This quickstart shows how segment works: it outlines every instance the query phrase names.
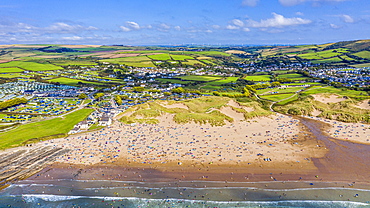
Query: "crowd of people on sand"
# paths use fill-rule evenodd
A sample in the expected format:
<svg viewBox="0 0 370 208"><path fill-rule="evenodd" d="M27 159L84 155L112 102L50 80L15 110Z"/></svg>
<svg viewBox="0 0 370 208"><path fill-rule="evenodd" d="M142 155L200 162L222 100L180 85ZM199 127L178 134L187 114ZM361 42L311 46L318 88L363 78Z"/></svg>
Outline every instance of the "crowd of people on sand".
<svg viewBox="0 0 370 208"><path fill-rule="evenodd" d="M149 164L174 162L180 164L187 161L203 162L208 164L219 163L226 163L237 164L242 162L250 164L260 161L269 162L273 161L298 162L303 161L307 156L310 147L300 145L296 143L292 144L291 141L297 138L300 131L299 121L288 116L277 114L273 116L258 118L247 121L231 123L223 126L200 125L195 123L177 124L169 118L163 118L159 124L152 125L146 124L139 124L129 125L118 122L99 131L70 136L66 138L57 139L47 142L48 145L70 149L70 153L57 158L57 162L65 163L93 165L99 163L113 163L121 159L137 163Z"/></svg>

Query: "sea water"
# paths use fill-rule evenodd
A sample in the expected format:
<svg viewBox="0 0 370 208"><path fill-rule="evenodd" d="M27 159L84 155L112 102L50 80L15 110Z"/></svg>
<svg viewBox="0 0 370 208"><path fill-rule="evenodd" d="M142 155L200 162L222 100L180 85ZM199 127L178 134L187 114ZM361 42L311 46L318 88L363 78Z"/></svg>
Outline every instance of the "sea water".
<svg viewBox="0 0 370 208"><path fill-rule="evenodd" d="M360 186L356 187L352 185L329 182L304 182L300 181L292 182L244 182L226 183L218 181L193 181L171 182L151 182L100 180L64 180L55 180L35 181L29 180L21 181L8 187L0 192L0 207L49 207L53 208L78 207L151 207L155 208L170 207L176 208L189 207L220 208L225 207L370 207L370 190Z"/></svg>

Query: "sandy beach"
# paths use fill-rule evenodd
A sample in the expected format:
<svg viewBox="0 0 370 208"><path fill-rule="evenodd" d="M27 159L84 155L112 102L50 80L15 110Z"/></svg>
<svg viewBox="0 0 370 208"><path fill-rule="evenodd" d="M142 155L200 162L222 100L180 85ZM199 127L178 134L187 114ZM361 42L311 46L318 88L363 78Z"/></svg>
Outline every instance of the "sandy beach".
<svg viewBox="0 0 370 208"><path fill-rule="evenodd" d="M303 128L295 118L279 114L271 116L253 119L247 122L245 121L229 123L224 126L199 125L194 123L184 124L176 124L169 113L160 117L160 124L154 125L140 124L128 125L116 122L111 126L97 132L72 135L66 138L52 140L43 142L43 145L50 145L56 147L66 148L72 150L67 154L55 160L60 163L92 165L110 163L127 163L153 165L175 164L182 166L197 163L212 165L220 165L225 164L234 165L243 164L251 166L265 166L272 167L280 165L297 167L309 169L316 169L310 160L311 157L321 157L325 155L326 151L324 147L303 133Z"/></svg>

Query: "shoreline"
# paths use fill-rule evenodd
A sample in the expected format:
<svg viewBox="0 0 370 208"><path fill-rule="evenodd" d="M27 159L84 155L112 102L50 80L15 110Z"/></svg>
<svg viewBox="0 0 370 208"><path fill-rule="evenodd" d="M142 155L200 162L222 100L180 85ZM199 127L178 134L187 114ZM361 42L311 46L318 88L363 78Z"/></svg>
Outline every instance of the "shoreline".
<svg viewBox="0 0 370 208"><path fill-rule="evenodd" d="M358 168L356 164L352 166L347 161L356 160L352 158L346 159L347 154L341 155L331 155L337 146L348 146L356 148L358 144L348 141L345 145L340 144L341 140L330 137L327 128L329 124L309 118L301 118L289 117L292 119L300 119L298 128L303 139L295 141L301 143L302 148L306 141L307 143L322 146L316 150L321 153L316 153L303 162L285 161L264 161L265 156L259 156L257 162L249 163L248 161L236 162L238 163L224 161L221 163L196 160L182 161L180 165L176 159L169 162L158 161L151 164L121 158L112 162L106 161L89 165L81 163L67 163L55 162L42 170L23 181L19 181L17 184L29 183L42 184L46 179L50 184L59 183L51 181L66 180L78 182L82 181L91 182L99 184L103 181L130 181L136 183L142 183L149 184L161 182L174 183L200 183L210 187L214 182L230 187L234 184L266 183L283 184L287 183L306 184L343 184L342 188L362 187L366 190L370 190L370 186L369 179L367 174L370 168L370 165L362 164L365 168L360 168L352 171L351 168L355 167ZM45 146L55 145L50 141L45 141L36 145ZM357 154L356 149L353 149L351 154ZM102 132L105 130L99 130L93 133ZM308 124L302 121L308 120ZM106 128L107 132L112 128ZM301 148L295 150L301 152ZM322 155L316 158L315 155ZM363 161L368 160L363 157ZM291 141L288 145L292 145ZM327 139L328 141L320 140ZM336 158L333 162L333 157ZM353 184L350 186L346 184Z"/></svg>

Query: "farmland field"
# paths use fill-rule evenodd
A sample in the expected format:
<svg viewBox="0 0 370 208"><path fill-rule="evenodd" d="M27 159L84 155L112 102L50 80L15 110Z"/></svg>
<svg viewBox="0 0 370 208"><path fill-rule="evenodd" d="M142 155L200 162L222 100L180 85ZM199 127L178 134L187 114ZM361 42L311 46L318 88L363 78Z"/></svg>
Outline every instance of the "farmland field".
<svg viewBox="0 0 370 208"><path fill-rule="evenodd" d="M155 79L161 82L166 82L178 84L187 84L192 82L190 81L186 81L175 79L158 78L157 78Z"/></svg>
<svg viewBox="0 0 370 208"><path fill-rule="evenodd" d="M23 70L19 68L14 67L11 67L7 68L0 68L0 73L12 73L23 72Z"/></svg>
<svg viewBox="0 0 370 208"><path fill-rule="evenodd" d="M238 77L227 77L227 78L215 81L209 82L206 84L209 85L217 86L222 85L228 83L232 83L237 81L238 79Z"/></svg>
<svg viewBox="0 0 370 208"><path fill-rule="evenodd" d="M104 84L96 82L91 82L87 81L74 79L61 77L59 78L57 78L48 80L48 81L55 82L59 82L60 84L69 85L75 86L80 82L87 84L102 85Z"/></svg>
<svg viewBox="0 0 370 208"><path fill-rule="evenodd" d="M181 55L171 54L172 59L175 60L183 61L189 59L195 59L193 57L185 55Z"/></svg>
<svg viewBox="0 0 370 208"><path fill-rule="evenodd" d="M51 64L43 64L34 62L20 61L10 61L12 62L2 63L1 62L0 67L17 67L21 68L25 70L34 71L41 71L54 70L58 70L63 69L62 67L53 65Z"/></svg>
<svg viewBox="0 0 370 208"><path fill-rule="evenodd" d="M202 65L206 65L205 64L197 60L186 60L188 61L183 61L182 64L188 65L192 65L192 66L196 64Z"/></svg>
<svg viewBox="0 0 370 208"><path fill-rule="evenodd" d="M223 77L209 76L199 76L193 75L189 75L187 76L175 77L180 79L182 80L197 81L212 81L221 79Z"/></svg>
<svg viewBox="0 0 370 208"><path fill-rule="evenodd" d="M276 102L287 98L295 94L293 93L289 93L285 94L281 94L265 95L259 97L272 101Z"/></svg>
<svg viewBox="0 0 370 208"><path fill-rule="evenodd" d="M103 62L107 62L117 64L125 64L127 62L138 62L147 61L151 61L151 59L146 56L135 56L133 57L126 57L120 58L104 59L98 61Z"/></svg>
<svg viewBox="0 0 370 208"><path fill-rule="evenodd" d="M336 57L333 58L325 59L312 61L312 63L328 63L337 62L341 62L342 60L340 58Z"/></svg>
<svg viewBox="0 0 370 208"><path fill-rule="evenodd" d="M171 58L169 54L165 53L164 54L148 55L149 58L155 60L160 60L162 61L171 60Z"/></svg>
<svg viewBox="0 0 370 208"><path fill-rule="evenodd" d="M51 60L53 61L49 61L56 65L64 66L73 65L82 66L87 65L85 66L97 65L97 63L89 61L82 61L66 60Z"/></svg>
<svg viewBox="0 0 370 208"><path fill-rule="evenodd" d="M278 77L278 79L281 78L285 78L293 80L298 80L307 79L310 77L305 77L304 75L295 73L291 73L293 74L282 74L278 75L277 79Z"/></svg>
<svg viewBox="0 0 370 208"><path fill-rule="evenodd" d="M128 66L139 67L155 67L155 65L150 61L144 61L142 62L126 62L120 63Z"/></svg>
<svg viewBox="0 0 370 208"><path fill-rule="evenodd" d="M354 55L362 58L369 59L370 59L370 52L368 51L362 51L360 52L352 54Z"/></svg>
<svg viewBox="0 0 370 208"><path fill-rule="evenodd" d="M271 79L270 75L254 75L250 76L246 76L244 79L249 81L253 81L257 82L262 81L270 81Z"/></svg>
<svg viewBox="0 0 370 208"><path fill-rule="evenodd" d="M56 118L39 122L31 123L22 125L17 128L13 130L7 131L9 132L0 133L0 137L1 141L0 148L1 149L18 146L30 139L39 138L45 137L58 134L64 134L68 133L70 129L72 129L74 125L83 120L91 113L95 110L92 109L82 109L69 114L68 114L62 118Z"/></svg>

